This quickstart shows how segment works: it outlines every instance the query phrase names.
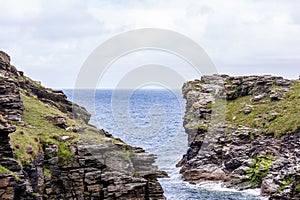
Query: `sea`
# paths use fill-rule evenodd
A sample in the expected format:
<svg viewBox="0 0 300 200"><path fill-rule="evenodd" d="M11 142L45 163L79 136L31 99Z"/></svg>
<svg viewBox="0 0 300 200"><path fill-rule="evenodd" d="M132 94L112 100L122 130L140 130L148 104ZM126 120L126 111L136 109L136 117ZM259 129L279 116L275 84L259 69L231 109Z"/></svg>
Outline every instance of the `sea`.
<svg viewBox="0 0 300 200"><path fill-rule="evenodd" d="M183 126L183 119L185 108L185 101L182 97L180 90L154 89L120 90L79 90L65 89L64 91L68 98L78 104L86 108L92 115L90 123L111 133L114 137L118 137L130 145L141 147L150 153L157 155L156 165L162 170L166 171L170 177L159 179L165 193L164 194L168 200L246 200L267 199L259 196L259 190L249 190L239 191L223 187L221 183L216 182L212 183L210 182L194 185L182 181L179 169L174 167L186 152L188 148L187 141L187 135L184 131Z"/></svg>

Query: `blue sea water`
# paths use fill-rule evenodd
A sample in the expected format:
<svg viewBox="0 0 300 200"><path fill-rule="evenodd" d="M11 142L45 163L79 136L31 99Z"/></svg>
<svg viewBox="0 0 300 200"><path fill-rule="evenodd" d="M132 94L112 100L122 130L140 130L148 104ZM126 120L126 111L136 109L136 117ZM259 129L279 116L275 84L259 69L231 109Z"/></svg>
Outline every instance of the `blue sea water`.
<svg viewBox="0 0 300 200"><path fill-rule="evenodd" d="M157 159L156 163L160 169L164 170L169 174L170 178L162 179L159 180L165 192L165 196L170 200L190 200L194 199L205 200L246 200L263 199L250 191L248 192L240 192L233 190L223 188L218 184L205 184L198 186L188 184L182 181L180 177L179 170L175 166L187 149L187 137L182 126L185 105L185 101L181 96L180 91L158 90L144 90L140 89L135 91L123 90L114 91L110 90L98 90L94 91L88 90L64 90L69 99L85 107L92 115L91 123L110 132L114 137L118 137L130 145L139 146L143 148L149 152L157 155Z"/></svg>

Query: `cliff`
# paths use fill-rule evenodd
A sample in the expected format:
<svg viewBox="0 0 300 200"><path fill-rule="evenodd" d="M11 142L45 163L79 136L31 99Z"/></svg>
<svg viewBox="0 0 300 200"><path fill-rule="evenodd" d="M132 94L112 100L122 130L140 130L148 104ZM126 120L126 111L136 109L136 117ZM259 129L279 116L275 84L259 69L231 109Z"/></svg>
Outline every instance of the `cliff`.
<svg viewBox="0 0 300 200"><path fill-rule="evenodd" d="M234 187L242 190L250 188L261 188L261 195L268 196L272 199L299 199L300 187L300 115L300 80L291 81L281 77L267 76L244 76L232 77L225 75L202 76L201 80L196 80L185 83L182 89L183 95L187 102L184 120L184 127L189 139L189 148L178 165L181 169L183 179L192 183L211 180L224 182L227 187Z"/></svg>
<svg viewBox="0 0 300 200"><path fill-rule="evenodd" d="M129 146L119 139L113 137L104 130L100 130L89 124L90 114L83 108L67 100L66 95L62 92L43 87L39 82L34 81L27 77L10 64L10 57L0 50L0 199L6 200L15 199L28 199L32 200L39 199L119 199L165 199L161 186L156 179L160 177L166 177L166 173L158 170L154 163L156 155L148 154L141 148Z"/></svg>

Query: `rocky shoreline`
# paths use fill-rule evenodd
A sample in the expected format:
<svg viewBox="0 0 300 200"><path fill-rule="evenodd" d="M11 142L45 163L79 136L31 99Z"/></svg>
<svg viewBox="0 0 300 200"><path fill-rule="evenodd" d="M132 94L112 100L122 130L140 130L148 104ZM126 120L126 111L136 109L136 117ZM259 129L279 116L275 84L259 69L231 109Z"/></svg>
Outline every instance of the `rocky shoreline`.
<svg viewBox="0 0 300 200"><path fill-rule="evenodd" d="M129 199L138 200L165 199L162 188L157 179L168 176L165 172L159 170L154 164L156 157L146 152L141 148L128 145L104 130L99 130L88 123L91 116L84 108L69 101L63 92L43 87L39 82L31 80L10 64L10 57L0 50L0 200L25 199L31 200L52 199ZM201 76L201 80L190 81L184 84L182 92L187 102L183 126L188 136L189 149L177 165L184 180L194 184L209 181L222 181L225 186L240 190L260 188L262 196L267 196L271 199L300 199L300 111L299 107L300 97L300 81L271 76L243 76L233 77L226 75Z"/></svg>
<svg viewBox="0 0 300 200"><path fill-rule="evenodd" d="M164 172L158 170L157 166L153 165L155 161L155 155L149 154L140 148L129 146L119 139L113 137L104 130L99 130L88 123L91 116L85 109L67 100L66 95L61 91L56 91L45 87L27 77L10 64L10 57L0 50L0 185L0 199L6 200L29 199L27 200L48 199L134 199L138 200L165 199L162 188L157 179L168 175Z"/></svg>
<svg viewBox="0 0 300 200"><path fill-rule="evenodd" d="M189 149L177 166L181 168L181 173L184 180L194 184L205 181L222 181L228 187L236 188L240 190L252 188L260 188L262 196L270 196L270 199L299 199L300 189L300 132L299 111L300 93L299 89L300 80L291 81L281 77L267 76L246 76L232 77L225 75L202 76L201 80L190 81L184 84L182 91L187 102L184 120L184 127L188 137Z"/></svg>

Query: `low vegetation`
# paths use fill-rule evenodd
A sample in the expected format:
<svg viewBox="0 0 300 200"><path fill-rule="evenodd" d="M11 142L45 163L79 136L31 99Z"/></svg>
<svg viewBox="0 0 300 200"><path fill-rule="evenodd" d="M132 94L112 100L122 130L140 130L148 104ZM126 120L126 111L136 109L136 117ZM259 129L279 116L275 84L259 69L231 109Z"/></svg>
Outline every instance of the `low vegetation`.
<svg viewBox="0 0 300 200"><path fill-rule="evenodd" d="M39 152L42 152L45 147L55 144L59 146L59 150L58 155L61 162L68 162L72 160L72 153L69 148L70 146L78 141L78 134L71 131L67 131L54 125L47 120L44 116L47 115L60 115L66 117L67 121L69 125L75 125L78 123L74 120L70 119L63 113L41 102L35 97L29 97L25 95L21 92L21 98L23 102L25 107L24 114L22 120L25 124L25 126L21 126L16 124L17 129L15 133L10 134L12 147L14 148L14 153L17 159L21 165L28 164L36 158ZM69 136L70 139L65 141L60 141L60 137L63 135Z"/></svg>
<svg viewBox="0 0 300 200"><path fill-rule="evenodd" d="M295 186L295 191L300 193L300 184L299 184Z"/></svg>
<svg viewBox="0 0 300 200"><path fill-rule="evenodd" d="M289 175L285 177L284 180L283 179L280 183L280 187L277 191L276 193L280 193L285 187L291 185L293 180L292 175Z"/></svg>
<svg viewBox="0 0 300 200"><path fill-rule="evenodd" d="M20 181L20 178L14 173L5 167L1 165L0 166L0 174L9 174L13 175L17 183L18 182Z"/></svg>
<svg viewBox="0 0 300 200"><path fill-rule="evenodd" d="M0 166L0 173L4 173L3 174L7 173L11 173L11 171L10 170L6 168L1 165Z"/></svg>
<svg viewBox="0 0 300 200"><path fill-rule="evenodd" d="M25 108L22 120L25 125L13 124L18 128L15 132L10 134L11 141L10 141L13 148L16 159L22 166L30 164L30 162L37 158L39 152L43 152L44 149L52 145L58 146L58 151L49 155L46 152L46 156L58 156L60 165L75 162L74 152L72 152L70 147L75 146L80 141L98 143L108 142L117 143L123 143L122 141L114 138L109 138L103 139L104 135L104 130L99 130L95 127L80 122L70 118L64 113L40 101L34 96L26 96L22 90L21 93L21 98ZM45 118L46 115L59 115L66 118L68 126L80 126L84 127L84 132L80 133L76 133L70 130L66 130L54 125ZM61 136L67 136L67 139L63 140Z"/></svg>
<svg viewBox="0 0 300 200"><path fill-rule="evenodd" d="M44 166L43 169L44 174L45 178L46 178L50 179L52 176L51 170L47 168Z"/></svg>
<svg viewBox="0 0 300 200"><path fill-rule="evenodd" d="M260 154L262 155L255 156L253 159L253 161L250 167L247 171L247 173L249 180L249 184L256 187L261 185L261 184L263 180L267 175L270 167L275 160L270 154Z"/></svg>
<svg viewBox="0 0 300 200"><path fill-rule="evenodd" d="M287 133L293 132L300 129L300 111L299 107L300 97L300 81L294 81L290 90L284 94L283 99L278 101L272 101L268 96L258 101L253 101L253 97L250 95L238 98L227 102L226 121L234 125L238 126L243 125L251 128L255 128L260 130L260 132L264 132L279 137ZM244 110L250 110L250 113L245 114Z"/></svg>

